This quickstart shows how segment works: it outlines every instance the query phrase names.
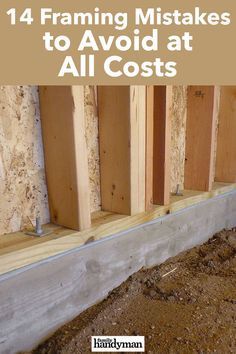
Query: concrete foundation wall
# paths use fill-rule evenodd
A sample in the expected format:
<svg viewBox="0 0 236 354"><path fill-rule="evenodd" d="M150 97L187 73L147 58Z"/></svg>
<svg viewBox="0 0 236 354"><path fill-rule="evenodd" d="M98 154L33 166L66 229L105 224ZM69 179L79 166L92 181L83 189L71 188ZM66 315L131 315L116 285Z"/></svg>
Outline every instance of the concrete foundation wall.
<svg viewBox="0 0 236 354"><path fill-rule="evenodd" d="M224 228L230 228L236 226L236 191L228 193L208 200L199 204L140 226L133 229L81 247L62 255L4 275L0 277L0 342L1 354L11 354L32 348L63 324L71 319L92 305L101 300L113 289L126 280L129 276L143 267L150 267L161 263L182 251L204 242L217 232Z"/></svg>

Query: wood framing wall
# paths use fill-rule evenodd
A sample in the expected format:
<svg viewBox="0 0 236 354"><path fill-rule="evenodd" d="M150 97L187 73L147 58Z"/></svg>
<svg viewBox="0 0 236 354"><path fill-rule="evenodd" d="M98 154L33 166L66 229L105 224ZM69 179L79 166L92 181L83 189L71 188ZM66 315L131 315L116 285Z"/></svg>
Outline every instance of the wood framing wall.
<svg viewBox="0 0 236 354"><path fill-rule="evenodd" d="M186 249L205 241L221 229L236 227L236 184L227 184L236 181L236 87L222 87L220 101L217 87L194 86L188 87L188 100L186 130L186 148L185 185L189 190L182 191L183 195L171 195L171 158L173 143L173 119L182 115L173 108L177 90L173 87L157 86L115 86L98 88L98 121L96 112L96 94L93 87L93 109L91 114L95 119L93 132L90 137L86 131L85 109L86 91L84 86L40 87L40 104L50 209L52 222L74 229L80 232L49 226L56 231L45 238L30 238L22 233L3 236L0 257L0 274L2 311L0 315L3 324L0 337L1 349L6 353L18 350L29 350L62 324L75 316L75 310L79 313L103 298L112 289L140 268L156 265ZM103 210L91 226L92 199L89 160L93 154L85 141L95 136L96 175L101 179L101 201ZM24 171L25 166L19 166L13 157L6 171ZM2 154L3 145L0 145L0 177L2 177ZM219 103L219 130L216 147L218 104ZM58 319L58 311L62 308L67 309ZM37 301L37 321L33 312ZM228 183L212 183L215 177L216 181ZM6 185L5 190L10 189L11 184ZM5 119L4 130L8 129ZM8 322L9 310L12 315ZM181 121L185 119L183 110ZM100 158L98 152L98 142L100 149ZM214 163L216 159L216 177ZM3 128L0 124L0 135Z"/></svg>
<svg viewBox="0 0 236 354"><path fill-rule="evenodd" d="M153 204L168 206L171 194L176 190L177 184L183 189L205 191L210 191L214 180L222 182L235 182L235 106L236 96L235 87L222 87L220 96L218 87L210 86L172 86L112 86L90 87L78 86L56 87L40 87L41 98L40 105L46 166L47 185L49 193L50 214L52 222L72 229L81 230L89 228L94 217L93 213L100 210L112 213L134 215L152 209ZM220 116L219 125L219 133L217 139L218 111ZM0 152L0 176L1 172L1 150Z"/></svg>

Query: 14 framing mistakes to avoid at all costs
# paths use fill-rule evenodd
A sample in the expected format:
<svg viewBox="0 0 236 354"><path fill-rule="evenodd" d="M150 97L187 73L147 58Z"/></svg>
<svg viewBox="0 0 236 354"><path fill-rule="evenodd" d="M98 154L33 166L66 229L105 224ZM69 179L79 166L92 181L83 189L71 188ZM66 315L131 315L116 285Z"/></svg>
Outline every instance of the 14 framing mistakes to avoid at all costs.
<svg viewBox="0 0 236 354"><path fill-rule="evenodd" d="M138 52L143 53L158 52L160 45L164 44L169 52L184 51L191 52L193 49L193 37L187 29L178 35L172 34L165 39L161 38L160 30L162 26L167 27L173 25L176 27L181 26L228 26L231 22L231 18L230 13L226 12L219 13L213 12L205 12L196 6L192 12L182 12L175 9L170 12L164 12L161 7L144 9L140 8L135 8L132 16L126 12L104 12L96 7L93 12L58 12L51 8L41 8L40 17L41 25L53 27L59 25L64 27L71 26L78 26L78 34L76 43L72 42L70 37L64 34L56 35L52 32L46 31L43 36L44 46L46 51L51 52L56 51L65 52L65 56L58 74L59 78L67 75L71 75L75 77L93 77L96 75L95 70L96 53L103 52L108 54L104 61L104 71L110 77L116 78L122 76L131 77L135 77L139 76L148 78L152 76L161 77L174 77L177 73L177 63L174 61L164 61L160 58L153 57L153 60L138 61ZM31 24L33 20L33 15L31 9L27 9L21 16L20 20ZM16 9L10 9L7 14L11 17L11 24L16 24ZM108 34L101 33L101 25L111 29ZM121 54L129 52L129 56L130 60L125 59ZM144 26L148 26L148 33L143 31ZM74 50L79 52L78 56L74 56ZM95 31L96 26L100 26ZM71 50L73 50L73 55L71 55Z"/></svg>

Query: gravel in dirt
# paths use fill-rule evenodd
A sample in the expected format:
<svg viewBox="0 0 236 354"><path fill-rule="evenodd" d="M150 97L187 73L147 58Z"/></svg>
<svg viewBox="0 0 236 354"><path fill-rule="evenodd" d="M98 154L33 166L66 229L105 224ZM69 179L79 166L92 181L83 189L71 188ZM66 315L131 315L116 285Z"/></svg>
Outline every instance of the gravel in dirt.
<svg viewBox="0 0 236 354"><path fill-rule="evenodd" d="M221 231L203 245L192 249L181 254L152 269L141 270L132 276L118 288L111 292L105 300L89 309L57 331L54 335L32 352L34 354L50 354L91 353L90 344L92 335L145 335L146 353L165 354L217 353L221 354L236 353L236 279L235 275L236 267L236 229Z"/></svg>

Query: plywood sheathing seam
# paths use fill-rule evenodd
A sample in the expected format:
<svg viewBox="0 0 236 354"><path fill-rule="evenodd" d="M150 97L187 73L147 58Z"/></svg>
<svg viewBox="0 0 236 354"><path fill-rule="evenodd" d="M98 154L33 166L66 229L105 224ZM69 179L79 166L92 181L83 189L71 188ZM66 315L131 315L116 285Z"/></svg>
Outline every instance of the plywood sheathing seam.
<svg viewBox="0 0 236 354"><path fill-rule="evenodd" d="M34 221L37 213L39 212L43 223L47 223L49 220L48 201L46 184L45 180L43 150L40 119L38 95L38 90L36 86L0 86L0 197L0 234L8 233L20 230L30 225L30 220Z"/></svg>

